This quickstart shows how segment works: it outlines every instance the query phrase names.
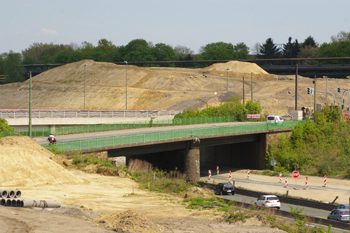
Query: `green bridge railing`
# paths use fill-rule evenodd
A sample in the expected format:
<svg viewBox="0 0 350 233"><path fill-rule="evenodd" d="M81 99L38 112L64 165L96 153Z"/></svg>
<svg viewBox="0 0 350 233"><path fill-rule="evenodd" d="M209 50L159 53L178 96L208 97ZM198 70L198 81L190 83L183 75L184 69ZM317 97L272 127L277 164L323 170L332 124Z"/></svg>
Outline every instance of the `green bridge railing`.
<svg viewBox="0 0 350 233"><path fill-rule="evenodd" d="M211 117L201 118L179 119L157 120L152 121L148 120L149 121L130 122L122 123L102 124L84 125L78 126L56 127L54 134L57 135L63 135L81 133L99 132L116 130L144 128L151 127L174 126L179 125L200 124L211 123L232 122L237 121L237 117L233 116L231 117ZM32 137L39 137L48 136L51 132L49 128L37 129L32 130ZM1 131L1 137L11 136L15 136L14 131ZM18 136L29 136L28 130L22 130L17 133Z"/></svg>
<svg viewBox="0 0 350 233"><path fill-rule="evenodd" d="M258 131L264 131L276 129L282 129L291 128L296 125L305 123L305 121L286 121L288 122L267 124L266 123L258 124L249 124L228 126L212 127L193 129L175 130L159 132L125 136L118 136L102 138L90 139L73 141L65 143L56 143L57 150L70 151L92 149L106 147L129 145L143 143L147 143L190 138L204 136L222 135L229 134L242 133ZM49 144L45 144L44 147L49 148Z"/></svg>

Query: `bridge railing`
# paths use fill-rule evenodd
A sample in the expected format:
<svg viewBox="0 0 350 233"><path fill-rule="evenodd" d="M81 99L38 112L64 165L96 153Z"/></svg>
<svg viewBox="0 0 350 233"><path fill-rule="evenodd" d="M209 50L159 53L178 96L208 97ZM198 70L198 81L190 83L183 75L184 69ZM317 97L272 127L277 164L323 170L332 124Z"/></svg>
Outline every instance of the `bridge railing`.
<svg viewBox="0 0 350 233"><path fill-rule="evenodd" d="M119 123L103 124L83 125L77 126L55 127L55 132L51 132L49 128L37 129L32 130L32 137L38 137L47 136L51 133L54 133L56 135L62 135L82 133L86 133L107 131L142 128L153 127L174 126L178 125L201 124L209 123L232 122L237 121L237 117L233 116L231 117L210 117L200 118L178 119L154 120L143 121ZM14 136L16 132L12 131L1 131L1 137L10 136ZM17 131L17 135L22 136L29 136L28 130L24 130L20 131Z"/></svg>
<svg viewBox="0 0 350 233"><path fill-rule="evenodd" d="M175 130L159 132L125 136L118 136L101 138L81 140L73 141L69 142L55 143L58 150L68 151L83 150L93 149L97 148L118 146L129 145L134 145L142 143L148 143L165 141L181 139L190 139L196 137L206 136L223 135L240 133L255 132L261 132L270 130L291 128L296 125L305 123L305 121L289 121L278 124L280 123L265 124L267 123L257 124L250 124L227 126L214 127L210 127L191 129ZM45 144L44 147L49 148L49 144Z"/></svg>

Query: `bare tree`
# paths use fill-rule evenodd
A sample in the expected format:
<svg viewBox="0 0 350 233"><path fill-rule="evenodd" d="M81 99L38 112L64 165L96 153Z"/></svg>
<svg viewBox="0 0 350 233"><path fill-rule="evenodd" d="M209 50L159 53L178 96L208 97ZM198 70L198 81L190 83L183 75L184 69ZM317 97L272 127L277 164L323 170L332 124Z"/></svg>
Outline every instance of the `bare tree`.
<svg viewBox="0 0 350 233"><path fill-rule="evenodd" d="M194 53L194 51L189 48L185 46L179 45L177 45L174 49L174 50L176 54L179 58L183 58L189 55L193 55Z"/></svg>
<svg viewBox="0 0 350 233"><path fill-rule="evenodd" d="M331 36L331 41L334 42L350 41L350 32L348 32L342 31L338 33L337 36Z"/></svg>
<svg viewBox="0 0 350 233"><path fill-rule="evenodd" d="M252 55L258 55L260 52L260 44L259 43L255 43L252 47L251 49Z"/></svg>

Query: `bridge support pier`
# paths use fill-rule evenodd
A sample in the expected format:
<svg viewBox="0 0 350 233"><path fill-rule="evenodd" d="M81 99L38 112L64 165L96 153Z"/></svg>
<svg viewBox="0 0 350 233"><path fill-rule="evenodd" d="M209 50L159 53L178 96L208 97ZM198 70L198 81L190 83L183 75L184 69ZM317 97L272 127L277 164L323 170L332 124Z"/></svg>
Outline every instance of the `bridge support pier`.
<svg viewBox="0 0 350 233"><path fill-rule="evenodd" d="M198 149L186 149L184 155L184 173L185 173L188 180L198 181L200 178L200 150Z"/></svg>

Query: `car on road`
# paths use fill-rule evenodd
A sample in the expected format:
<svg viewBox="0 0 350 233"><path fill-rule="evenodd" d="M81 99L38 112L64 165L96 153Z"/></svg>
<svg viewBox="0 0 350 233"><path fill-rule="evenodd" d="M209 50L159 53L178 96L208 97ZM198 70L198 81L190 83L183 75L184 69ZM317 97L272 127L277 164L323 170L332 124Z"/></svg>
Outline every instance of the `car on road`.
<svg viewBox="0 0 350 233"><path fill-rule="evenodd" d="M226 182L222 183L219 183L214 187L214 191L216 195L230 194L234 195L235 188L234 187L230 182Z"/></svg>
<svg viewBox="0 0 350 233"><path fill-rule="evenodd" d="M334 209L334 211L333 209L329 215L328 215L327 219L328 219L344 222L349 222L349 209Z"/></svg>
<svg viewBox="0 0 350 233"><path fill-rule="evenodd" d="M341 204L337 206L332 210L332 211L336 209L349 209L349 204Z"/></svg>
<svg viewBox="0 0 350 233"><path fill-rule="evenodd" d="M278 115L268 115L266 118L266 123L282 123L284 120Z"/></svg>
<svg viewBox="0 0 350 233"><path fill-rule="evenodd" d="M279 198L275 195L261 195L255 202L256 206L260 207L264 207L275 208L280 209L280 202Z"/></svg>

